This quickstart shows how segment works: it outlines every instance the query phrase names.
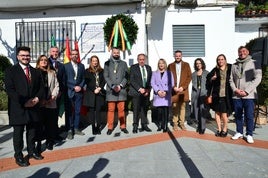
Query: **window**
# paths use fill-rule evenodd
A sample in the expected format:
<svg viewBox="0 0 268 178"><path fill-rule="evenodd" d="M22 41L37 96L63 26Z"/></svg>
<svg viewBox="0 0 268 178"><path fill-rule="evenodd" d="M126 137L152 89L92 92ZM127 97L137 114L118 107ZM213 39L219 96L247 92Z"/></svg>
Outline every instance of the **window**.
<svg viewBox="0 0 268 178"><path fill-rule="evenodd" d="M173 51L180 50L183 52L183 56L188 57L204 57L205 55L205 32L204 25L173 25Z"/></svg>
<svg viewBox="0 0 268 178"><path fill-rule="evenodd" d="M60 51L60 56L63 60L63 53L65 48L65 44L66 36L68 35L70 43L70 47L72 47L76 36L76 25L74 20L70 20L68 21L50 21L28 22L19 22L15 23L16 31L16 47L27 46L31 48L32 63L37 60L38 56L43 54L48 55L49 50L52 45L53 38L56 44Z"/></svg>

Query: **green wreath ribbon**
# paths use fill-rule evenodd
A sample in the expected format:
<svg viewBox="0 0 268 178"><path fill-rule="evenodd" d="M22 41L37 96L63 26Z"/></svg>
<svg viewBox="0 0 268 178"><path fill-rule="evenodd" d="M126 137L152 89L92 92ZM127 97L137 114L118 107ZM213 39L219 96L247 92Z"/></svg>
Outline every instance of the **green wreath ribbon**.
<svg viewBox="0 0 268 178"><path fill-rule="evenodd" d="M138 27L134 20L130 17L123 14L120 14L116 16L112 16L112 17L107 19L105 24L103 28L104 30L105 40L107 44L109 50L113 47L117 47L123 51L132 49L132 45L134 44L136 39L137 39Z"/></svg>

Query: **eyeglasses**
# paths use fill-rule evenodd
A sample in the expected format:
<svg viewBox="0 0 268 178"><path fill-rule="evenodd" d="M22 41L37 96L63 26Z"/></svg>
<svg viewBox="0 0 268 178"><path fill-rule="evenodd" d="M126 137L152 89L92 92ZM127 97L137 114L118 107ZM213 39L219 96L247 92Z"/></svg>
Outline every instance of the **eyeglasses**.
<svg viewBox="0 0 268 178"><path fill-rule="evenodd" d="M29 55L18 55L21 57L32 57Z"/></svg>

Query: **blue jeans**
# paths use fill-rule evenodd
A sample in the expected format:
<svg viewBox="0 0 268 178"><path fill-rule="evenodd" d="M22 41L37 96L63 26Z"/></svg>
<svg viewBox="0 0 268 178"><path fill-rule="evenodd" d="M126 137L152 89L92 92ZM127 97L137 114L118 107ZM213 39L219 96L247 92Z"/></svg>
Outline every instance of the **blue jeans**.
<svg viewBox="0 0 268 178"><path fill-rule="evenodd" d="M70 129L68 130L77 129L79 128L80 116L80 111L82 103L82 94L80 93L74 93L76 94L72 97L74 98L69 98L70 105L69 108L69 119Z"/></svg>
<svg viewBox="0 0 268 178"><path fill-rule="evenodd" d="M233 99L234 110L235 114L236 126L236 131L242 134L243 134L243 131L244 121L245 119L246 127L246 135L250 135L251 136L253 135L254 125L254 110L255 106L254 99Z"/></svg>

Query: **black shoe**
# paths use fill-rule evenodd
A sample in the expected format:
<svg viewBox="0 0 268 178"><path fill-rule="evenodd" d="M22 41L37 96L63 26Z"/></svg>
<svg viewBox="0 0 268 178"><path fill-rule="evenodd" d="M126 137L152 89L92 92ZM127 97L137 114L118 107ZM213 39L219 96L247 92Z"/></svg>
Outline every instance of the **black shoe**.
<svg viewBox="0 0 268 178"><path fill-rule="evenodd" d="M108 129L107 134L107 135L111 135L113 131L112 129Z"/></svg>
<svg viewBox="0 0 268 178"><path fill-rule="evenodd" d="M228 131L224 132L225 131L221 131L220 136L222 137L226 137L228 133Z"/></svg>
<svg viewBox="0 0 268 178"><path fill-rule="evenodd" d="M188 126L189 125L193 125L193 122L189 120L190 121L187 121Z"/></svg>
<svg viewBox="0 0 268 178"><path fill-rule="evenodd" d="M133 131L131 132L135 133L133 134L138 133L138 128L135 124L133 127Z"/></svg>
<svg viewBox="0 0 268 178"><path fill-rule="evenodd" d="M217 131L215 134L216 137L220 137L221 135L221 131Z"/></svg>
<svg viewBox="0 0 268 178"><path fill-rule="evenodd" d="M152 130L146 125L141 127L143 128L142 129L143 131L152 132Z"/></svg>
<svg viewBox="0 0 268 178"><path fill-rule="evenodd" d="M92 133L93 135L97 135L96 128L92 128Z"/></svg>
<svg viewBox="0 0 268 178"><path fill-rule="evenodd" d="M42 160L44 157L39 153L34 153L29 155L28 154L27 158L30 159L32 158L36 160Z"/></svg>
<svg viewBox="0 0 268 178"><path fill-rule="evenodd" d="M74 138L72 130L69 130L67 135L67 139L72 140Z"/></svg>
<svg viewBox="0 0 268 178"><path fill-rule="evenodd" d="M81 135L81 136L85 135L85 133L77 129L75 129L74 132L75 135Z"/></svg>
<svg viewBox="0 0 268 178"><path fill-rule="evenodd" d="M201 135L205 133L205 129L201 129L200 131L199 129L199 134L201 134Z"/></svg>
<svg viewBox="0 0 268 178"><path fill-rule="evenodd" d="M26 167L30 165L31 164L27 161L29 160L27 160L22 157L18 157L14 159L16 159L16 164L20 166L21 167Z"/></svg>
<svg viewBox="0 0 268 178"><path fill-rule="evenodd" d="M162 130L160 126L159 128L158 126L157 131L161 131Z"/></svg>
<svg viewBox="0 0 268 178"><path fill-rule="evenodd" d="M124 128L120 130L126 134L128 134L129 133L127 129L125 128Z"/></svg>
<svg viewBox="0 0 268 178"><path fill-rule="evenodd" d="M97 127L96 132L96 134L101 135L101 131L99 127Z"/></svg>
<svg viewBox="0 0 268 178"><path fill-rule="evenodd" d="M46 148L49 150L53 150L53 144L54 146L53 142L49 142L46 144Z"/></svg>
<svg viewBox="0 0 268 178"><path fill-rule="evenodd" d="M135 129L134 127L133 132L134 134L138 133L138 129Z"/></svg>

